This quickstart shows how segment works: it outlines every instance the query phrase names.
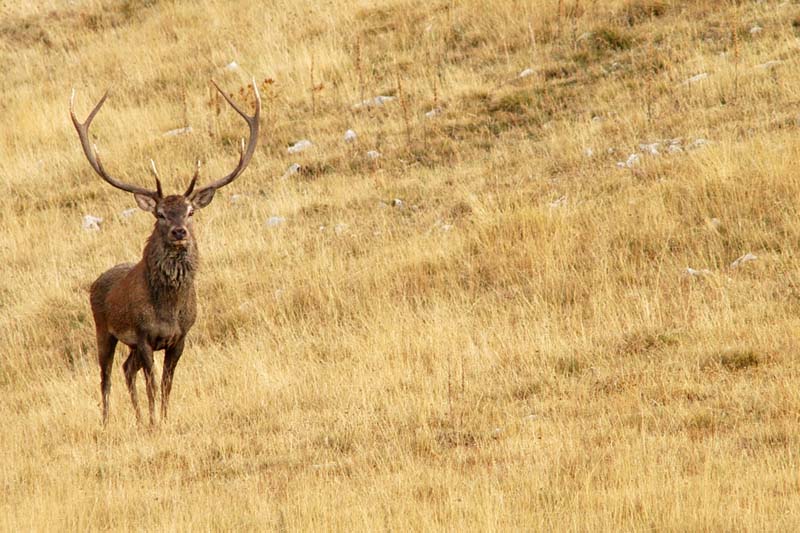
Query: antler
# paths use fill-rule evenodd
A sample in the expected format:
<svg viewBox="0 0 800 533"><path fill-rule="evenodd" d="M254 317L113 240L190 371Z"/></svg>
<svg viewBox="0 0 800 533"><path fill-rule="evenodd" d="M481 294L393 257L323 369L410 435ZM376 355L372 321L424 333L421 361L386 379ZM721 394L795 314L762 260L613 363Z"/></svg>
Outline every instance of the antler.
<svg viewBox="0 0 800 533"><path fill-rule="evenodd" d="M255 80L253 78L252 85L255 97L255 114L249 117L212 79L211 82L217 89L224 98L247 123L249 127L249 138L246 150L244 146L244 139L242 139L239 161L236 167L230 174L201 188L194 192L193 197L195 197L210 190L216 190L230 183L242 173L249 163L254 153L258 141L259 123L261 107L260 97ZM195 184L193 179L192 186Z"/></svg>
<svg viewBox="0 0 800 533"><path fill-rule="evenodd" d="M161 188L156 175L158 190L151 190L122 182L107 173L101 163L96 145L93 151L89 138L88 131L92 121L104 103L109 94L108 90L92 110L83 124L79 122L74 112L74 105L75 89L73 88L70 100L70 115L75 128L79 136L84 153L90 164L97 174L112 186L131 193L145 195L157 199L161 197Z"/></svg>

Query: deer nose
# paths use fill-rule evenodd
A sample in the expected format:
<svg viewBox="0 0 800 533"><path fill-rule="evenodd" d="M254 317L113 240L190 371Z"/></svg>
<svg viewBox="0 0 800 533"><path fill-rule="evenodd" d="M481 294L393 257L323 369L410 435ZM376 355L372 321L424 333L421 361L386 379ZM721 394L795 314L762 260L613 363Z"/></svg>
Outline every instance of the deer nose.
<svg viewBox="0 0 800 533"><path fill-rule="evenodd" d="M182 227L178 227L171 230L171 234L174 239L177 240L182 240L186 237L187 233L186 229Z"/></svg>

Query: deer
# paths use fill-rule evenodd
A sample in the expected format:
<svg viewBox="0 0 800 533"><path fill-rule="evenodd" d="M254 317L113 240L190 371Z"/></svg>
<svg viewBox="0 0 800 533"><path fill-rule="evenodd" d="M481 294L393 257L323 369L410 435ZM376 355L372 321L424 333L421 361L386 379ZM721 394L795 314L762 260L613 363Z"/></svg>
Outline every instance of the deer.
<svg viewBox="0 0 800 533"><path fill-rule="evenodd" d="M164 195L156 166L151 159L151 168L157 186L154 190L123 182L109 174L102 164L97 146L92 147L89 136L89 127L107 98L109 91L105 93L82 124L74 113L75 89L70 99L70 115L85 155L94 172L113 187L133 194L137 207L155 216L155 223L139 262L118 264L100 275L91 285L89 298L95 326L100 378L103 428L108 423L111 376L116 347L119 341L130 348L123 370L137 422L141 424L142 416L137 397L136 377L140 369L144 373L151 426L156 426L156 379L154 373L154 352L164 351L161 385L161 420L166 421L175 369L183 353L187 335L196 321L197 307L194 281L199 265L199 255L192 222L194 212L209 205L219 189L228 185L241 175L252 159L258 139L261 104L256 81L252 81L256 112L250 117L215 82L210 80L222 96L246 122L249 128L249 137L246 147L243 138L240 145L238 165L229 174L202 187L196 187L200 172L200 161L184 194Z"/></svg>

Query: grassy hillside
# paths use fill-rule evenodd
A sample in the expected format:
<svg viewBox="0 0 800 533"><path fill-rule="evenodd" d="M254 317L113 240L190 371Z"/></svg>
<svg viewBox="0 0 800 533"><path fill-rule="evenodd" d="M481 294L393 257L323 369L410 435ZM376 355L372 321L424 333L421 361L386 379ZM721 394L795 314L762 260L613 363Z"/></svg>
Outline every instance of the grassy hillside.
<svg viewBox="0 0 800 533"><path fill-rule="evenodd" d="M0 529L7 530L612 530L796 530L800 525L800 247L800 76L798 72L800 5L779 1L574 0L257 2L136 0L26 2L0 1L0 396ZM244 103L251 76L260 84L264 109L260 143L250 168L196 217L203 264L197 283L201 313L177 370L169 420L155 429L136 426L117 355L109 427L100 428L99 377L87 288L100 273L117 263L138 259L153 220L92 173L68 117L69 94L76 88L76 112L83 118L108 86L112 94L92 127L106 167L126 181L149 186L148 159L155 158L168 191L183 191L199 157L205 183L232 170L245 123L209 90L212 77ZM81 228L85 214L103 218L97 231ZM314 145L293 155L287 148L305 138ZM394 97L380 106L356 105L377 96ZM359 136L353 144L343 141L348 128Z"/></svg>

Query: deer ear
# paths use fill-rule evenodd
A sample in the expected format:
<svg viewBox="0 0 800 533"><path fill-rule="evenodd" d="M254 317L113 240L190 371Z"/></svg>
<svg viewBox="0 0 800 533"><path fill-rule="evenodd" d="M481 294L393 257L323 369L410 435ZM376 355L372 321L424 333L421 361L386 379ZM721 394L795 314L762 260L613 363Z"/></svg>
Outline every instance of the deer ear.
<svg viewBox="0 0 800 533"><path fill-rule="evenodd" d="M215 194L216 190L217 189L212 188L208 189L202 189L194 194L191 199L192 205L197 209L203 208L210 204Z"/></svg>
<svg viewBox="0 0 800 533"><path fill-rule="evenodd" d="M140 209L155 214L155 211L157 203L156 200L149 196L136 193L134 193L134 197Z"/></svg>

